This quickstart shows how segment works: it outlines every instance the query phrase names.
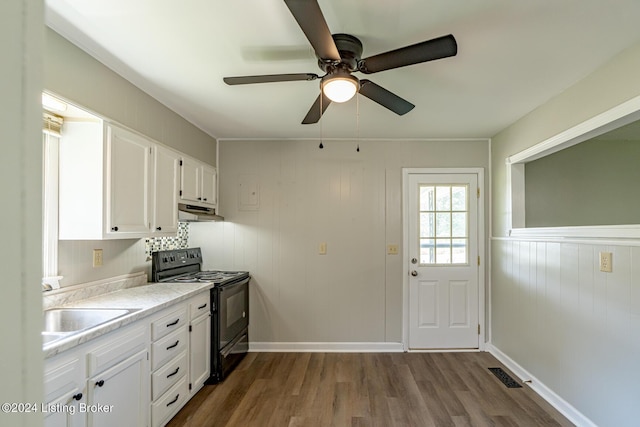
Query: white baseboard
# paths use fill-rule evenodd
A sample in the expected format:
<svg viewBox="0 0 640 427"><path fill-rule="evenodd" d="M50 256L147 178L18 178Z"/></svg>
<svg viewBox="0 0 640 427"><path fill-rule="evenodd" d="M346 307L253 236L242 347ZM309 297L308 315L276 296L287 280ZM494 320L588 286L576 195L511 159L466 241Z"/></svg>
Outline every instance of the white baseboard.
<svg viewBox="0 0 640 427"><path fill-rule="evenodd" d="M553 391L499 349L488 342L485 349L502 363L534 391L549 403L573 423L579 427L598 427L594 423L574 407L563 399Z"/></svg>
<svg viewBox="0 0 640 427"><path fill-rule="evenodd" d="M403 352L403 345L399 342L249 342L249 352Z"/></svg>

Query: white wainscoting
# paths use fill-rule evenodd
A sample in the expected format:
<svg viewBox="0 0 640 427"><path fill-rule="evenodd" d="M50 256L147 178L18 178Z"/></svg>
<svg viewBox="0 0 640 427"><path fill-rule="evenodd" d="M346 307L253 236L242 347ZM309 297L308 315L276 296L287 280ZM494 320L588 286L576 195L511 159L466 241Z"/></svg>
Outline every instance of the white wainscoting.
<svg viewBox="0 0 640 427"><path fill-rule="evenodd" d="M492 349L499 349L500 354L537 383L540 390L548 390L563 401L559 408L573 408L573 418L578 425L623 426L636 426L640 417L640 315L640 247L615 241L585 242L578 240L554 241L531 241L508 238L495 238L492 242L492 278L491 283ZM611 252L613 256L613 273L599 272L599 252Z"/></svg>

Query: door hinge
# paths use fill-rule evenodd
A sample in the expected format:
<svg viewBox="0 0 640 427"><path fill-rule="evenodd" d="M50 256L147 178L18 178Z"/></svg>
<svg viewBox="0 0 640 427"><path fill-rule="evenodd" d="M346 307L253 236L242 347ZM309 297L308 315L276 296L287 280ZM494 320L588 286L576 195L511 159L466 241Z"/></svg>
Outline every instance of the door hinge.
<svg viewBox="0 0 640 427"><path fill-rule="evenodd" d="M192 332L192 325L189 325L189 332Z"/></svg>
<svg viewBox="0 0 640 427"><path fill-rule="evenodd" d="M480 266L481 264L480 260L480 256L478 256L477 259L477 265Z"/></svg>
<svg viewBox="0 0 640 427"><path fill-rule="evenodd" d="M480 323L479 325L478 323L477 332L478 330L478 335L480 335L481 331Z"/></svg>
<svg viewBox="0 0 640 427"><path fill-rule="evenodd" d="M191 390L192 390L192 383L189 383L188 389Z"/></svg>
<svg viewBox="0 0 640 427"><path fill-rule="evenodd" d="M181 159L179 162L180 167L181 166L183 165L183 161Z"/></svg>
<svg viewBox="0 0 640 427"><path fill-rule="evenodd" d="M480 198L480 189L478 186L477 191L477 198Z"/></svg>
<svg viewBox="0 0 640 427"><path fill-rule="evenodd" d="M150 145L149 149L149 153L151 156L152 152L152 148Z"/></svg>
<svg viewBox="0 0 640 427"><path fill-rule="evenodd" d="M179 195L182 196L182 190L179 190Z"/></svg>

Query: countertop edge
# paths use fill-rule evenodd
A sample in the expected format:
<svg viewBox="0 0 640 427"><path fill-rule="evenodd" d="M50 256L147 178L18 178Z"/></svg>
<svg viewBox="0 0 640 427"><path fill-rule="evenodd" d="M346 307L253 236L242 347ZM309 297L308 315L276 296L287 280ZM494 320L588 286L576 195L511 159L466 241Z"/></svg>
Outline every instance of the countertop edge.
<svg viewBox="0 0 640 427"><path fill-rule="evenodd" d="M49 345L43 345L43 355L45 360L111 332L135 322L210 289L215 286L212 282L183 284L179 283L149 283L137 287L120 290L99 296L66 304L57 308L113 308L136 309L136 311L113 320L53 342Z"/></svg>

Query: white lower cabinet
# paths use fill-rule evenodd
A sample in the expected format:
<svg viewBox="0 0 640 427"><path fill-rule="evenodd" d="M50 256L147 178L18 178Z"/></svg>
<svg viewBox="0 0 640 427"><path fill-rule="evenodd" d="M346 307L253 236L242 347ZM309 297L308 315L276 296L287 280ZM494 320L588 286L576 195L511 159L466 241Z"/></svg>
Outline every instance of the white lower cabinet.
<svg viewBox="0 0 640 427"><path fill-rule="evenodd" d="M187 303L180 303L155 316L151 324L152 335L151 352L151 380L152 388L151 425L155 427L165 425L187 401L189 396L188 389L188 357L189 341Z"/></svg>
<svg viewBox="0 0 640 427"><path fill-rule="evenodd" d="M44 425L48 427L118 427L133 426L137 427L164 426L203 385L210 372L210 328L209 289L186 301L180 302L158 313L45 360L44 397L40 410L44 413Z"/></svg>
<svg viewBox="0 0 640 427"><path fill-rule="evenodd" d="M92 427L108 427L129 425L134 426L148 426L148 405L144 403L149 401L148 392L148 378L147 349L137 353L106 371L91 378L88 382L88 425Z"/></svg>
<svg viewBox="0 0 640 427"><path fill-rule="evenodd" d="M84 391L84 364L77 354L71 354L47 364L44 380L44 390L45 396L41 410L44 416L44 427L82 427L86 425L86 414L81 412L80 403L86 403L86 397Z"/></svg>
<svg viewBox="0 0 640 427"><path fill-rule="evenodd" d="M190 332L189 343L189 388L192 395L201 389L208 378L210 374L210 361L211 325L210 300L209 291L203 294L194 297L189 301L190 313L190 323L189 328Z"/></svg>

